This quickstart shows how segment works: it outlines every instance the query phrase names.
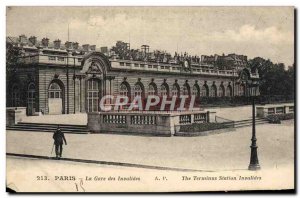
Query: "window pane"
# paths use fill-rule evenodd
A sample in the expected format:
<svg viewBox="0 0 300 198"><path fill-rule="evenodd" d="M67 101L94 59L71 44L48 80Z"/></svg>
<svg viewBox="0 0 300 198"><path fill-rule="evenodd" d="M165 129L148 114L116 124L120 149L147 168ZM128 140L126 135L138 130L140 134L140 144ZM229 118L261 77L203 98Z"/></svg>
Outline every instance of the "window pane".
<svg viewBox="0 0 300 198"><path fill-rule="evenodd" d="M88 101L88 111L91 112L92 110L92 100L90 98Z"/></svg>
<svg viewBox="0 0 300 198"><path fill-rule="evenodd" d="M91 81L88 81L88 88L89 90L92 89Z"/></svg>
<svg viewBox="0 0 300 198"><path fill-rule="evenodd" d="M92 85L92 90L96 89L96 84L95 80L93 80L91 81Z"/></svg>
<svg viewBox="0 0 300 198"><path fill-rule="evenodd" d="M98 111L98 101L99 100L95 99L93 101L93 111Z"/></svg>

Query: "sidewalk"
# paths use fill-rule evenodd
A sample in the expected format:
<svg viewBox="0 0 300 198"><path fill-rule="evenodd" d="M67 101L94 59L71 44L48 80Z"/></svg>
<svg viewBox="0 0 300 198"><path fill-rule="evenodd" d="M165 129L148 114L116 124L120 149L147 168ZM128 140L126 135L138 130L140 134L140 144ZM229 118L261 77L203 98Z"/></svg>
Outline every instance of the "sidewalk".
<svg viewBox="0 0 300 198"><path fill-rule="evenodd" d="M197 137L152 137L121 135L105 134L89 134L85 135L71 134L66 134L68 145L64 147L63 157L70 158L126 163L175 168L218 171L223 170L247 169L250 157L251 131L251 127L240 128L233 132ZM292 167L294 160L294 132L293 121L289 121L279 125L273 125L267 124L257 126L257 135L258 153L260 164L263 169L272 168L280 168L288 165ZM11 153L46 156L50 156L52 146L53 142L52 137L52 133L44 133L13 131L7 131L7 153Z"/></svg>
<svg viewBox="0 0 300 198"><path fill-rule="evenodd" d="M51 115L33 116L28 116L23 118L22 121L22 122L39 123L59 124L81 125L86 125L87 123L87 114L85 113L79 113L75 114L69 114L55 115Z"/></svg>

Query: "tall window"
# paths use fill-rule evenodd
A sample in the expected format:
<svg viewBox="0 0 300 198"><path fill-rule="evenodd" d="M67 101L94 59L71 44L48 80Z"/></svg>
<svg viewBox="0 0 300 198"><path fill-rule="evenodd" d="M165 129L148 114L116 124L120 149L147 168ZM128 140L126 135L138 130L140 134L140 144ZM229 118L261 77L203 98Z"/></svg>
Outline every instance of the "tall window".
<svg viewBox="0 0 300 198"><path fill-rule="evenodd" d="M213 84L211 87L211 91L210 96L212 97L216 97L217 95L217 89L216 85Z"/></svg>
<svg viewBox="0 0 300 198"><path fill-rule="evenodd" d="M163 84L162 83L160 92L162 97L164 96L168 96L168 92L167 88L165 84Z"/></svg>
<svg viewBox="0 0 300 198"><path fill-rule="evenodd" d="M129 91L127 86L123 83L120 85L120 89L119 93L121 96L125 96L129 97Z"/></svg>
<svg viewBox="0 0 300 198"><path fill-rule="evenodd" d="M136 84L134 88L134 95L135 97L138 96L142 97L142 92L143 92L142 88L140 84Z"/></svg>
<svg viewBox="0 0 300 198"><path fill-rule="evenodd" d="M246 88L244 84L241 84L240 87L240 94L239 95L241 96L245 96L246 90Z"/></svg>
<svg viewBox="0 0 300 198"><path fill-rule="evenodd" d="M32 110L35 106L35 85L32 83L30 83L28 87L27 98L27 107L30 115L32 112Z"/></svg>
<svg viewBox="0 0 300 198"><path fill-rule="evenodd" d="M179 91L177 86L176 85L175 83L172 87L171 94L172 92L172 96L179 96Z"/></svg>
<svg viewBox="0 0 300 198"><path fill-rule="evenodd" d="M91 79L89 80L88 81L88 94L87 98L88 108L88 112L97 112L99 107L99 89L100 91L99 84L99 80L95 79Z"/></svg>
<svg viewBox="0 0 300 198"><path fill-rule="evenodd" d="M220 97L224 97L225 95L225 89L223 85L220 85L219 90L219 95Z"/></svg>
<svg viewBox="0 0 300 198"><path fill-rule="evenodd" d="M149 84L148 95L156 95L156 90L153 84Z"/></svg>
<svg viewBox="0 0 300 198"><path fill-rule="evenodd" d="M188 84L184 84L183 87L183 95L189 95L189 91L190 92Z"/></svg>
<svg viewBox="0 0 300 198"><path fill-rule="evenodd" d="M202 86L201 91L201 96L204 97L208 97L209 95L209 89L207 85L206 84Z"/></svg>
<svg viewBox="0 0 300 198"><path fill-rule="evenodd" d="M12 102L11 100L12 107L18 107L20 104L20 90L18 85L13 85L12 90Z"/></svg>
<svg viewBox="0 0 300 198"><path fill-rule="evenodd" d="M195 84L193 87L192 91L192 95L197 96L195 97L199 96L199 89L198 85Z"/></svg>
<svg viewBox="0 0 300 198"><path fill-rule="evenodd" d="M48 97L51 98L62 98L62 91L60 85L55 82L53 82L49 87Z"/></svg>
<svg viewBox="0 0 300 198"><path fill-rule="evenodd" d="M232 96L232 89L231 85L228 85L226 89L226 96L232 97L230 96Z"/></svg>

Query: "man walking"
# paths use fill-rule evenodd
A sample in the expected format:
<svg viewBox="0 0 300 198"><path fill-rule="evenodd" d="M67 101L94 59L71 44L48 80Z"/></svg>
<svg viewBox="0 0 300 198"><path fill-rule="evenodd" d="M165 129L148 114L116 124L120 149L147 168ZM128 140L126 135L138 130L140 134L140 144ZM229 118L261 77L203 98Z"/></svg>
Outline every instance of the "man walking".
<svg viewBox="0 0 300 198"><path fill-rule="evenodd" d="M66 146L67 144L64 134L61 130L59 126L59 124L54 134L53 135L54 142L56 155L56 159L60 158L62 155L63 146L63 142L64 140Z"/></svg>

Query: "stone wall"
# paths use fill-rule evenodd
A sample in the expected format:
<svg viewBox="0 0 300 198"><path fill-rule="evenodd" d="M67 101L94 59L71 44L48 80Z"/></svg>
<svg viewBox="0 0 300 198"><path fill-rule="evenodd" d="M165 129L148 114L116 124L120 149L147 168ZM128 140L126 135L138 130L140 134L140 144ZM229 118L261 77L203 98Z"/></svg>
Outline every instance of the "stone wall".
<svg viewBox="0 0 300 198"><path fill-rule="evenodd" d="M267 117L268 115L281 114L294 113L294 104L292 103L285 103L281 104L274 104L264 105L256 106L256 116L259 117Z"/></svg>
<svg viewBox="0 0 300 198"><path fill-rule="evenodd" d="M151 135L166 136L171 136L175 134L176 127L182 125L194 123L209 122L208 118L210 113L204 111L186 112L163 112L131 111L117 111L113 112L100 112L88 113L88 128L91 132L106 133L112 133L135 134ZM214 112L211 113L214 115Z"/></svg>
<svg viewBox="0 0 300 198"><path fill-rule="evenodd" d="M6 126L12 126L16 124L21 121L22 121L23 118L26 117L26 107L8 107L10 108L6 108Z"/></svg>

